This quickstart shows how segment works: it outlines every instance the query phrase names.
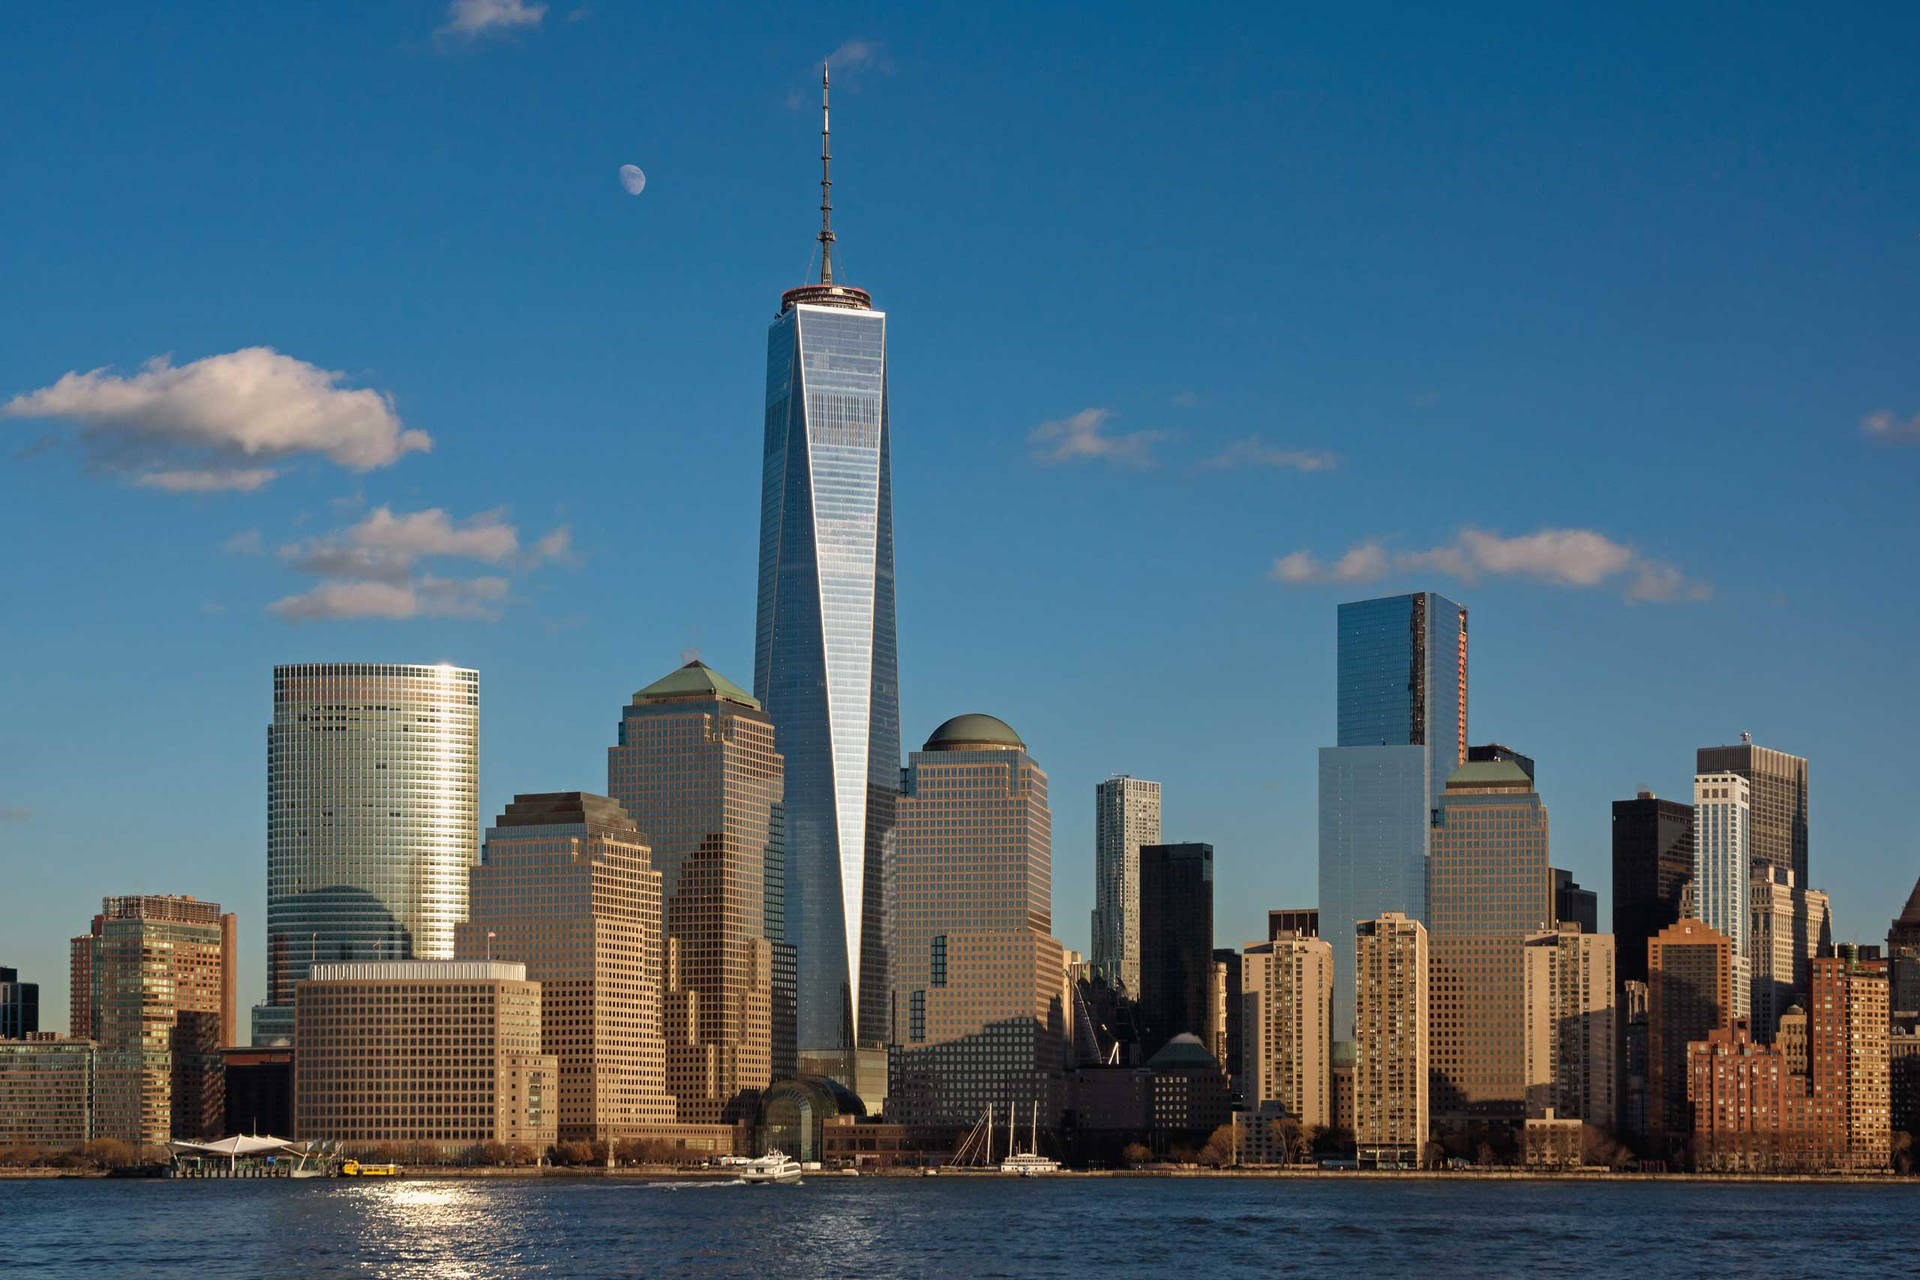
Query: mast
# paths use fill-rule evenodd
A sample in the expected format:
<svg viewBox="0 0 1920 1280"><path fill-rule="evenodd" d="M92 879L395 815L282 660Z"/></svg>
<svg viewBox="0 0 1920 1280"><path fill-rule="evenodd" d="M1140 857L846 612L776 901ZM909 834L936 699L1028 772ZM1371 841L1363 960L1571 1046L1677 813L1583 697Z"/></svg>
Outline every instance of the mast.
<svg viewBox="0 0 1920 1280"><path fill-rule="evenodd" d="M1037 1142L1037 1099L1033 1102L1032 1119L1032 1126L1030 1136L1030 1154L1037 1157L1038 1153Z"/></svg>
<svg viewBox="0 0 1920 1280"><path fill-rule="evenodd" d="M828 285L833 284L831 252L835 237L830 225L831 204L830 199L830 166L829 63L823 61L822 88L822 201L821 205L822 225L817 237L821 246L821 267L819 284Z"/></svg>
<svg viewBox="0 0 1920 1280"><path fill-rule="evenodd" d="M990 1165L992 1161L993 1143L993 1117L994 1105L990 1102L987 1110L986 1123L985 1163Z"/></svg>

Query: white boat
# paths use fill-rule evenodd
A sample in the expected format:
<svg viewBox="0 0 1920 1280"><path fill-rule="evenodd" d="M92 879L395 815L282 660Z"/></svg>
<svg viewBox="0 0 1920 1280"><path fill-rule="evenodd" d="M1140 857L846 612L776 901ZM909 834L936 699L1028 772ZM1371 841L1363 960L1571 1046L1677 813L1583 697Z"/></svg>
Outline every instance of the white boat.
<svg viewBox="0 0 1920 1280"><path fill-rule="evenodd" d="M1017 1131L1013 1117L1013 1107L1009 1105L1009 1153L1000 1165L1000 1172L1006 1175L1029 1177L1058 1173L1060 1166L1058 1162L1039 1154L1037 1140L1037 1101L1033 1105L1029 1150L1022 1152L1014 1149L1017 1141Z"/></svg>
<svg viewBox="0 0 1920 1280"><path fill-rule="evenodd" d="M802 1177L802 1165L776 1149L740 1167L741 1177L750 1184L759 1185L798 1183Z"/></svg>

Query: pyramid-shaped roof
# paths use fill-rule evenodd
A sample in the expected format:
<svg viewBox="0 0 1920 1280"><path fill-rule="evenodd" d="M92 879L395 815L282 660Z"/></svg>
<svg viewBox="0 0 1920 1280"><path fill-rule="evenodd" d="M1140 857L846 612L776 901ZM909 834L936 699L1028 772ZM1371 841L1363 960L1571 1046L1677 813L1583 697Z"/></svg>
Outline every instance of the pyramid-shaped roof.
<svg viewBox="0 0 1920 1280"><path fill-rule="evenodd" d="M759 710L761 705L753 697L699 660L694 660L636 692L631 700L636 704L683 700L717 699L735 702Z"/></svg>
<svg viewBox="0 0 1920 1280"><path fill-rule="evenodd" d="M1920 881L1917 881L1901 914L1896 922L1900 924L1920 925Z"/></svg>

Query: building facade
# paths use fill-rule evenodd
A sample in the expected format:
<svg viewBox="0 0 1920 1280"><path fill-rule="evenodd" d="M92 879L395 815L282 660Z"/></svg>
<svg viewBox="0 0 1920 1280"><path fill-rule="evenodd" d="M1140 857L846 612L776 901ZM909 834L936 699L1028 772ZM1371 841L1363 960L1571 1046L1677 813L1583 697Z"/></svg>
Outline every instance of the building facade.
<svg viewBox="0 0 1920 1280"><path fill-rule="evenodd" d="M296 986L295 1137L353 1142L419 1142L450 1152L486 1142L526 1145L538 1153L557 1140L557 1059L542 1050L541 986L527 979L525 965L500 961L416 960L320 964Z"/></svg>
<svg viewBox="0 0 1920 1280"><path fill-rule="evenodd" d="M1469 762L1453 773L1435 815L1429 871L1427 931L1433 966L1431 1048L1434 1077L1433 1112L1451 1122L1477 1117L1521 1120L1526 1096L1525 1043L1525 944L1528 936L1549 926L1552 916L1548 815L1527 771L1511 759Z"/></svg>
<svg viewBox="0 0 1920 1280"><path fill-rule="evenodd" d="M1661 931L1648 944L1649 976L1648 983L1646 1128L1657 1139L1683 1138L1693 1130L1693 1118L1687 1090L1687 1044L1706 1040L1710 1032L1732 1026L1733 984L1731 945L1727 937L1699 920L1683 919Z"/></svg>
<svg viewBox="0 0 1920 1280"><path fill-rule="evenodd" d="M37 983L20 983L17 969L0 967L0 1040L25 1038L39 1032L39 987Z"/></svg>
<svg viewBox="0 0 1920 1280"><path fill-rule="evenodd" d="M1886 954L1890 970L1890 1003L1895 1011L1920 1014L1920 882L1917 881L1900 915L1891 922L1886 939Z"/></svg>
<svg viewBox="0 0 1920 1280"><path fill-rule="evenodd" d="M1051 935L1051 824L1046 777L1016 732L995 717L971 713L945 721L910 758L902 779L897 835L896 988L886 1097L888 1118L907 1124L968 1126L992 1103L1012 1102L1022 1114L1036 1106L1049 1126L1060 1117L1071 1036L1065 950Z"/></svg>
<svg viewBox="0 0 1920 1280"><path fill-rule="evenodd" d="M1693 808L1689 804L1657 798L1651 791L1641 791L1635 799L1612 802L1612 917L1617 969L1622 982L1647 980L1647 941L1682 918L1682 898L1692 881L1694 854Z"/></svg>
<svg viewBox="0 0 1920 1280"><path fill-rule="evenodd" d="M482 864L472 869L469 895L471 919L457 927L456 950L463 963L516 963L537 987L541 1031L538 1050L558 1063L554 1091L545 1099L565 1140L614 1140L676 1119L674 1101L667 1093L671 1049L662 1033L667 949L662 930L661 879L632 820L612 798L578 792L517 795L487 832Z"/></svg>
<svg viewBox="0 0 1920 1280"><path fill-rule="evenodd" d="M1798 886L1791 871L1757 862L1752 866L1750 907L1751 955L1750 1021L1753 1038L1762 1043L1773 1042L1780 1017L1791 1004L1804 999L1809 989L1812 958L1832 945L1830 909L1827 894Z"/></svg>
<svg viewBox="0 0 1920 1280"><path fill-rule="evenodd" d="M273 717L267 737L268 855L267 910L267 1004L255 1008L253 1041L263 1045L286 1038L291 1028L293 988L315 962L452 957L456 924L467 917L468 870L478 861L478 673L448 665L313 663L275 666L273 673Z"/></svg>
<svg viewBox="0 0 1920 1280"><path fill-rule="evenodd" d="M1754 863L1793 872L1796 884L1808 885L1808 761L1804 758L1753 744L1745 733L1740 744L1697 749L1695 770L1699 775L1733 773L1749 783L1751 810L1751 853Z"/></svg>
<svg viewBox="0 0 1920 1280"><path fill-rule="evenodd" d="M1140 988L1139 889L1139 852L1142 846L1161 843L1161 784L1118 774L1096 785L1095 844L1095 904L1092 914L1092 961L1095 971L1126 995L1137 996Z"/></svg>
<svg viewBox="0 0 1920 1280"><path fill-rule="evenodd" d="M94 1120L96 1048L93 1042L37 1033L31 1038L0 1040L0 1147L25 1147L57 1151L81 1146L97 1137Z"/></svg>
<svg viewBox="0 0 1920 1280"><path fill-rule="evenodd" d="M1613 937L1580 932L1577 926L1565 924L1527 936L1524 948L1525 1093L1527 1117L1543 1118L1549 1113L1607 1129L1615 1127L1620 1098L1617 1078L1619 1033Z"/></svg>
<svg viewBox="0 0 1920 1280"><path fill-rule="evenodd" d="M219 1136L224 1122L223 1064L220 1049L237 1035L237 931L235 917L215 903L182 896L135 895L105 898L88 934L72 939L75 972L85 972L87 987L73 992L77 1024L85 1027L98 1048L95 1070L95 1135L143 1145Z"/></svg>
<svg viewBox="0 0 1920 1280"><path fill-rule="evenodd" d="M1268 910L1267 939L1274 940L1288 935L1309 938L1320 936L1319 908L1284 908Z"/></svg>
<svg viewBox="0 0 1920 1280"><path fill-rule="evenodd" d="M1246 1108L1255 1111L1276 1103L1280 1114L1297 1120L1307 1127L1333 1124L1331 1049L1332 946L1326 940L1293 936L1250 946L1241 957L1241 1058L1236 1072Z"/></svg>
<svg viewBox="0 0 1920 1280"><path fill-rule="evenodd" d="M1319 751L1319 908L1335 952L1334 1035L1346 1039L1354 1019L1353 924L1392 911L1425 920L1426 866L1431 814L1450 774L1467 760L1467 610L1435 593L1420 593L1341 604L1337 618L1338 746Z"/></svg>
<svg viewBox="0 0 1920 1280"><path fill-rule="evenodd" d="M1731 947L1733 1004L1728 1018L1749 1018L1752 984L1751 869L1756 863L1752 850L1751 806L1748 780L1736 773L1698 774L1695 779L1695 854L1693 898L1698 918L1727 937Z"/></svg>
<svg viewBox="0 0 1920 1280"><path fill-rule="evenodd" d="M779 900L784 887L783 769L771 722L753 698L696 661L636 693L621 722L619 744L609 750L609 789L639 828L661 882L669 954L667 1003L668 1081L682 1123L732 1123L752 1120L759 1090L796 1072L793 1013L795 959L770 899Z"/></svg>
<svg viewBox="0 0 1920 1280"><path fill-rule="evenodd" d="M1356 924L1358 974L1353 1075L1353 1127L1359 1161L1363 1164L1416 1165L1429 1134L1429 955L1426 929L1418 922L1396 912Z"/></svg>
<svg viewBox="0 0 1920 1280"><path fill-rule="evenodd" d="M1213 1019L1213 847L1203 843L1145 845L1141 850L1140 897L1141 970L1138 1003L1143 1055L1149 1059L1174 1036L1191 1032L1205 1045L1214 1045L1218 1034Z"/></svg>
<svg viewBox="0 0 1920 1280"><path fill-rule="evenodd" d="M1576 925L1583 934L1598 934L1597 893L1580 886L1568 870L1551 869L1553 884L1553 909L1555 922Z"/></svg>
<svg viewBox="0 0 1920 1280"><path fill-rule="evenodd" d="M1816 1105L1829 1108L1846 1169L1873 1172L1886 1168L1890 1150L1890 1063L1887 965L1884 960L1861 960L1843 946L1837 954L1813 959L1808 1012L1808 1054L1812 1096Z"/></svg>

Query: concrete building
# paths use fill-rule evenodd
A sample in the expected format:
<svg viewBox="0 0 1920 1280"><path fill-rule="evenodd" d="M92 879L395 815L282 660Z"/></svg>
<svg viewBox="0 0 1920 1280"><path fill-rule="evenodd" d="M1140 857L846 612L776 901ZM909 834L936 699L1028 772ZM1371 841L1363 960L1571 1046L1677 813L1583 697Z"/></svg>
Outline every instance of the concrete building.
<svg viewBox="0 0 1920 1280"><path fill-rule="evenodd" d="M1619 982L1620 995L1617 1013L1622 1029L1618 1076L1621 1092L1619 1129L1622 1136L1645 1137L1649 1131L1649 1035L1648 986L1643 980Z"/></svg>
<svg viewBox="0 0 1920 1280"><path fill-rule="evenodd" d="M1695 779L1695 862L1692 888L1695 913L1709 926L1729 938L1733 970L1731 1018L1749 1018L1752 987L1751 868L1757 863L1752 851L1752 819L1749 782L1737 773L1698 774Z"/></svg>
<svg viewBox="0 0 1920 1280"><path fill-rule="evenodd" d="M1449 775L1467 761L1467 609L1437 594L1424 592L1340 604L1337 616L1337 746L1320 750L1318 785L1318 903L1325 935L1335 947L1334 1037L1339 1040L1350 1036L1355 1010L1353 931L1356 922L1391 911L1424 921L1430 817Z"/></svg>
<svg viewBox="0 0 1920 1280"><path fill-rule="evenodd" d="M26 1147L57 1150L81 1146L97 1137L94 1117L96 1046L92 1041L36 1033L30 1038L0 1040L0 1147Z"/></svg>
<svg viewBox="0 0 1920 1280"><path fill-rule="evenodd" d="M1330 1088L1331 1122L1333 1129L1351 1140L1355 1124L1355 1072L1357 1056L1355 1043L1351 1040L1341 1041L1331 1041L1331 1084Z"/></svg>
<svg viewBox="0 0 1920 1280"><path fill-rule="evenodd" d="M667 1053L662 1028L664 958L660 879L639 833L617 801L579 791L516 796L488 831L481 865L471 871L471 920L458 926L456 948L463 963L507 962L520 965L539 992L542 1052L559 1064L555 1090L546 1100L563 1140L612 1140L676 1120L674 1101L667 1093ZM712 1090L718 1081L702 1077L700 1084Z"/></svg>
<svg viewBox="0 0 1920 1280"><path fill-rule="evenodd" d="M20 983L17 969L0 967L0 1040L24 1039L39 1032L39 987L37 983Z"/></svg>
<svg viewBox="0 0 1920 1280"><path fill-rule="evenodd" d="M1888 1166L1890 1133L1889 1026L1887 966L1883 960L1859 960L1842 947L1839 954L1813 959L1808 1025L1811 1092L1815 1102L1833 1108L1832 1124L1846 1168L1857 1171L1878 1171Z"/></svg>
<svg viewBox="0 0 1920 1280"><path fill-rule="evenodd" d="M1731 945L1727 937L1698 920L1684 919L1664 929L1649 942L1646 1126L1650 1136L1669 1141L1686 1137L1694 1128L1687 1090L1687 1044L1707 1039L1709 1032L1732 1025L1733 975Z"/></svg>
<svg viewBox="0 0 1920 1280"><path fill-rule="evenodd" d="M1213 908L1213 847L1207 843L1145 845L1141 850L1140 901L1141 970L1138 1011L1144 1037L1142 1049L1149 1059L1176 1034L1192 1033L1206 1046L1216 1042L1212 993Z"/></svg>
<svg viewBox="0 0 1920 1280"><path fill-rule="evenodd" d="M1891 922L1886 940L1886 954L1890 968L1890 1002L1895 1011L1920 1013L1920 882L1917 881L1900 915Z"/></svg>
<svg viewBox="0 0 1920 1280"><path fill-rule="evenodd" d="M1730 1027L1714 1028L1705 1039L1688 1044L1689 1096L1692 1102L1695 1168L1717 1171L1764 1171L1825 1168L1830 1162L1805 1089L1805 1079L1792 1074L1781 1046L1754 1042L1746 1019L1736 1019Z"/></svg>
<svg viewBox="0 0 1920 1280"><path fill-rule="evenodd" d="M1893 1015L1889 1031L1889 1106L1891 1131L1914 1135L1920 1141L1920 1015L1902 1012Z"/></svg>
<svg viewBox="0 0 1920 1280"><path fill-rule="evenodd" d="M1574 879L1571 871L1555 868L1550 870L1553 886L1553 918L1555 922L1576 925L1583 934L1598 935L1597 893L1582 887Z"/></svg>
<svg viewBox="0 0 1920 1280"><path fill-rule="evenodd" d="M1616 967L1621 983L1647 981L1647 941L1682 917L1682 896L1692 880L1694 853L1693 809L1690 804L1657 798L1652 792L1642 790L1634 800L1615 801L1612 806L1612 918L1616 947Z"/></svg>
<svg viewBox="0 0 1920 1280"><path fill-rule="evenodd" d="M1267 937L1272 940L1289 935L1308 938L1320 937L1320 914L1317 908L1295 908L1269 909Z"/></svg>
<svg viewBox="0 0 1920 1280"><path fill-rule="evenodd" d="M1436 1119L1456 1126L1479 1119L1520 1121L1526 1100L1525 1031L1525 944L1529 935L1549 926L1552 916L1548 815L1526 769L1513 759L1470 761L1449 778L1433 822L1426 925L1433 966L1431 1048L1434 1079L1431 1103Z"/></svg>
<svg viewBox="0 0 1920 1280"><path fill-rule="evenodd" d="M1608 1129L1615 1126L1619 1101L1617 1049L1618 1034L1613 936L1584 934L1574 925L1565 925L1528 936L1524 949L1525 1093L1527 1116L1536 1118L1551 1114Z"/></svg>
<svg viewBox="0 0 1920 1280"><path fill-rule="evenodd" d="M1240 954L1230 948L1217 948L1212 952L1211 1016L1214 1038L1210 1051L1226 1072L1236 1098L1240 1096L1239 1086L1242 1052L1242 967Z"/></svg>
<svg viewBox="0 0 1920 1280"><path fill-rule="evenodd" d="M1396 911L1356 924L1356 956L1357 970L1354 1084L1354 1132L1359 1160L1364 1165L1416 1165L1429 1133L1429 961L1427 932L1421 924Z"/></svg>
<svg viewBox="0 0 1920 1280"><path fill-rule="evenodd" d="M1070 1040L1066 952L1051 935L1051 825L1046 776L1012 728L992 716L973 714L947 720L910 757L899 796L896 857L894 1022L886 1097L888 1119L911 1125L970 1125L993 1103L1013 1103L1023 1114L1037 1104L1045 1124L1055 1124L1062 1109Z"/></svg>
<svg viewBox="0 0 1920 1280"><path fill-rule="evenodd" d="M1252 1111L1275 1103L1281 1113L1309 1127L1333 1124L1331 1055L1332 946L1318 938L1288 937L1249 946L1241 958L1241 1062L1238 1073L1244 1105Z"/></svg>
<svg viewBox="0 0 1920 1280"><path fill-rule="evenodd" d="M273 711L267 739L267 1003L253 1010L253 1042L266 1046L289 1037L294 989L313 963L453 957L455 924L467 918L468 869L478 861L478 673L444 664L308 663L273 668Z"/></svg>
<svg viewBox="0 0 1920 1280"><path fill-rule="evenodd" d="M1161 784L1121 774L1096 785L1095 841L1095 903L1092 913L1092 962L1095 972L1128 997L1137 997L1140 989L1139 853L1142 846L1161 844Z"/></svg>
<svg viewBox="0 0 1920 1280"><path fill-rule="evenodd" d="M72 991L73 1019L97 1044L95 1134L140 1145L220 1136L224 1114L222 1046L233 1042L237 1033L237 931L235 917L215 903L177 896L139 895L106 898L87 935L71 939L73 970L85 983Z"/></svg>
<svg viewBox="0 0 1920 1280"><path fill-rule="evenodd" d="M668 954L667 1030L669 1084L682 1123L748 1123L758 1109L752 1094L797 1071L793 1007L796 958L784 939L783 762L774 747L774 726L752 697L703 664L692 662L637 692L623 714L619 742L608 753L609 790L638 828L661 880Z"/></svg>
<svg viewBox="0 0 1920 1280"><path fill-rule="evenodd" d="M1831 917L1827 894L1796 885L1792 871L1755 862L1751 872L1750 926L1752 947L1750 1014L1752 1037L1762 1043L1772 1043L1780 1016L1790 1005L1805 998L1809 988L1811 959L1832 946Z"/></svg>
<svg viewBox="0 0 1920 1280"><path fill-rule="evenodd" d="M1699 748L1696 754L1696 774L1735 774L1748 783L1751 808L1751 855L1755 864L1791 871L1797 884L1809 885L1808 856L1808 760L1784 752L1755 745L1744 732L1738 745Z"/></svg>
<svg viewBox="0 0 1920 1280"><path fill-rule="evenodd" d="M412 960L317 965L296 987L295 1130L300 1139L327 1138L351 1142L415 1142L431 1144L450 1153L484 1142L523 1144L539 1152L557 1140L557 1058L542 1051L541 987L526 977L526 965L502 961Z"/></svg>

